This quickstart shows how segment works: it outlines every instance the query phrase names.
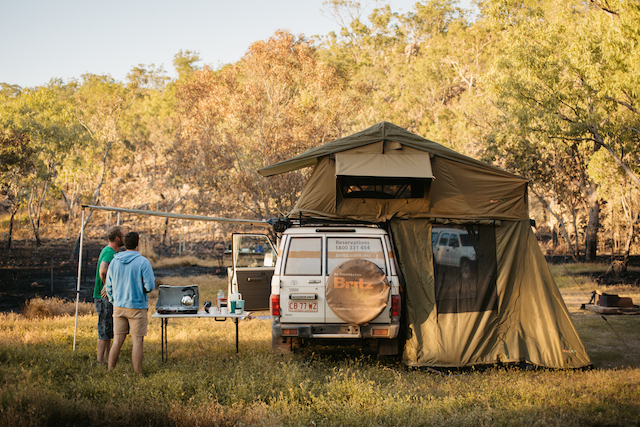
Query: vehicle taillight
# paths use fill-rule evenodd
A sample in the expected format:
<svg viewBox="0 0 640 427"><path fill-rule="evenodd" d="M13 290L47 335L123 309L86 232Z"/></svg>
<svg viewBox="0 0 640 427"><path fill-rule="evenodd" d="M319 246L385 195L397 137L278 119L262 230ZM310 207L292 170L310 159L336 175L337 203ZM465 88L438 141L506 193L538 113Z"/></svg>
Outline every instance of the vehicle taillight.
<svg viewBox="0 0 640 427"><path fill-rule="evenodd" d="M392 295L391 300L391 316L394 317L399 317L400 315L400 295Z"/></svg>
<svg viewBox="0 0 640 427"><path fill-rule="evenodd" d="M274 316L280 316L280 308L279 295L272 294L270 299L271 303L270 302L271 308L271 315Z"/></svg>

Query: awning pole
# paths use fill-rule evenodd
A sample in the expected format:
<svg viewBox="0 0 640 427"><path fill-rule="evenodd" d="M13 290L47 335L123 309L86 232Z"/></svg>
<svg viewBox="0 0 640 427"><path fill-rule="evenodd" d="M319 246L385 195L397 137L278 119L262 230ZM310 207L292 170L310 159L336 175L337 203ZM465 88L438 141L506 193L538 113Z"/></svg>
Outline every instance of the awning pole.
<svg viewBox="0 0 640 427"><path fill-rule="evenodd" d="M120 226L120 212L118 212L117 215L117 224L115 225Z"/></svg>
<svg viewBox="0 0 640 427"><path fill-rule="evenodd" d="M75 352L76 344L78 318L79 302L81 281L82 265L83 243L84 218L85 214L84 207L82 210L81 228L80 233L79 255L78 268L77 289L76 296L75 321L74 331L73 350Z"/></svg>

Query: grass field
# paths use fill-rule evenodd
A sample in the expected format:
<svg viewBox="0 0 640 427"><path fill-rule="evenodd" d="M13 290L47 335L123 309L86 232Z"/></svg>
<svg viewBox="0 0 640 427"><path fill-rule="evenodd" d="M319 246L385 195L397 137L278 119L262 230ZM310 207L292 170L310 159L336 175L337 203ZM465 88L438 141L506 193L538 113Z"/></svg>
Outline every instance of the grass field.
<svg viewBox="0 0 640 427"><path fill-rule="evenodd" d="M575 324L596 369L581 371L528 371L500 368L443 375L407 368L396 358L380 358L355 349L309 349L285 357L270 354L270 321L258 318L240 321L240 355L235 354L235 327L231 321L215 323L209 319L169 321L169 362L160 362L160 322L153 318L145 345L144 376L135 377L130 360L130 340L126 341L117 369L111 373L95 362L96 319L87 303L78 321L77 351L72 351L74 322L74 307L36 307L46 302L32 302L33 315L0 315L0 426L103 426L107 425L142 426L271 426L369 426L488 425L638 425L640 418L640 316L608 316L606 322L601 316L579 309L597 286L574 267L552 267ZM226 280L211 276L165 279L167 285L199 284L201 301L214 298L217 290L226 286ZM640 288L625 286L601 290L632 297L636 305L640 299Z"/></svg>

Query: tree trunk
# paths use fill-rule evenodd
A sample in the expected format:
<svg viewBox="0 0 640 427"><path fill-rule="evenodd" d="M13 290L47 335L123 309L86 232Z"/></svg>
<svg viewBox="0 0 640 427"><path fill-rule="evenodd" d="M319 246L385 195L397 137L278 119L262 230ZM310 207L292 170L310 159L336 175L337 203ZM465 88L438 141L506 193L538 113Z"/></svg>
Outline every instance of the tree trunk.
<svg viewBox="0 0 640 427"><path fill-rule="evenodd" d="M573 259L577 262L577 257L576 252L573 247L571 240L566 227L564 220L561 215L556 214L550 205L548 201L540 194L531 187L532 194L533 193L548 211L556 220L559 226L561 232L568 246Z"/></svg>
<svg viewBox="0 0 640 427"><path fill-rule="evenodd" d="M589 219L587 227L587 233L585 245L585 257L586 261L595 261L597 256L598 232L600 225L599 221L600 207L598 197L597 188L596 184L592 184L587 187L586 197L586 201L588 205Z"/></svg>
<svg viewBox="0 0 640 427"><path fill-rule="evenodd" d="M572 217L572 226L573 224L575 243L574 241L575 247L575 251L573 255L574 260L578 261L580 256L580 248L579 231L577 221L577 211L575 207L576 206L572 206L572 211L571 209Z"/></svg>
<svg viewBox="0 0 640 427"><path fill-rule="evenodd" d="M640 214L636 212L635 215L628 214L628 218L627 235L626 235L624 251L624 263L626 266L630 253L631 246L635 235L634 233L635 225L638 221Z"/></svg>
<svg viewBox="0 0 640 427"><path fill-rule="evenodd" d="M76 197L76 193L74 190L71 195L71 198L67 197L66 192L63 190L61 191L63 199L65 203L69 212L69 215L67 223L67 229L65 237L65 241L68 241L70 232L70 228L74 215L73 210L75 203Z"/></svg>
<svg viewBox="0 0 640 427"><path fill-rule="evenodd" d="M12 236L14 221L15 216L17 212L17 207L14 207L11 212L8 235L8 240L6 248L9 249L11 248L12 240Z"/></svg>
<svg viewBox="0 0 640 427"><path fill-rule="evenodd" d="M164 230L162 240L162 246L166 246L166 240L168 231L168 227L169 217L165 218L164 226Z"/></svg>
<svg viewBox="0 0 640 427"><path fill-rule="evenodd" d="M168 225L169 219L170 218L166 217L164 223L164 230L161 244L163 245L161 246L166 246L166 240L168 229ZM162 199L164 204L165 212L168 212L168 208L167 203L165 196L161 193L160 195Z"/></svg>
<svg viewBox="0 0 640 427"><path fill-rule="evenodd" d="M34 212L35 209L33 205L33 198L34 190L32 189L29 199L28 203L27 208L31 226L33 231L36 244L38 247L42 245L39 234L39 223L40 209L38 209L38 213ZM37 215L37 219L33 217Z"/></svg>

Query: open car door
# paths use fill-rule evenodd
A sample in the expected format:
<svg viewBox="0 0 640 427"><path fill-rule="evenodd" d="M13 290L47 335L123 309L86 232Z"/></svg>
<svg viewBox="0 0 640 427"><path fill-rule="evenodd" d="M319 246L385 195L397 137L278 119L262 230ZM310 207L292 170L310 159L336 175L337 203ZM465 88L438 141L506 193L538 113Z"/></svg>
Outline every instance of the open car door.
<svg viewBox="0 0 640 427"><path fill-rule="evenodd" d="M277 255L277 251L268 236L261 234L232 234L232 270L229 275L229 295L233 292L239 292L244 300L245 310L268 310L271 290L271 281L274 271Z"/></svg>

